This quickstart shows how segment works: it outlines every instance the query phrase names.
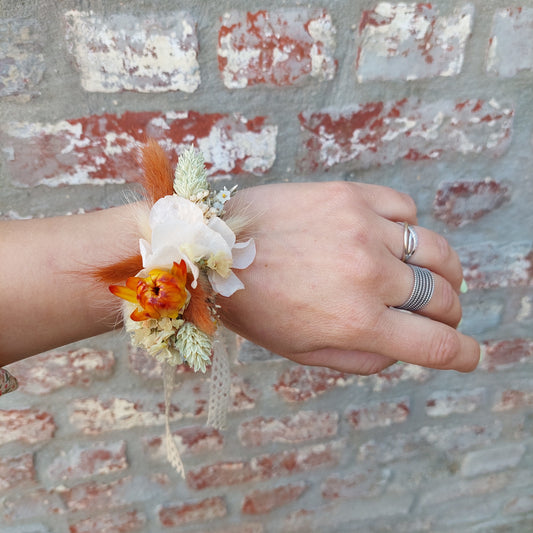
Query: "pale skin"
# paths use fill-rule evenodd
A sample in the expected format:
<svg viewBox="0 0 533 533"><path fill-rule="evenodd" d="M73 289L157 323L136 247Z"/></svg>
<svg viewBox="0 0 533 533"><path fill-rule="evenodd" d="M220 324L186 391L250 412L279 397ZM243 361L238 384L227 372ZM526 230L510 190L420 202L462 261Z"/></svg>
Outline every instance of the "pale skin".
<svg viewBox="0 0 533 533"><path fill-rule="evenodd" d="M261 346L302 364L324 366L350 373L367 374L378 372L398 360L433 368L471 371L478 365L480 351L477 341L455 330L461 318L459 290L463 278L458 256L443 237L418 226L419 246L410 262L434 271L435 293L429 304L415 315L390 308L402 304L409 296L413 283L412 270L400 260L403 247L403 229L398 220L417 224L415 204L409 196L381 186L341 182L267 185L243 190L228 204L229 211L243 210L251 220L250 229L256 242L257 254L254 262L248 269L235 271L246 287L229 298L219 298L222 319L226 326ZM129 250L135 250L138 245L135 222L128 205L83 215L0 223L0 251L3 274L0 282L3 304L0 308L0 366L57 347L109 331L118 326L117 317L103 310L116 301L106 286L98 286L85 272L93 266L112 263Z"/></svg>

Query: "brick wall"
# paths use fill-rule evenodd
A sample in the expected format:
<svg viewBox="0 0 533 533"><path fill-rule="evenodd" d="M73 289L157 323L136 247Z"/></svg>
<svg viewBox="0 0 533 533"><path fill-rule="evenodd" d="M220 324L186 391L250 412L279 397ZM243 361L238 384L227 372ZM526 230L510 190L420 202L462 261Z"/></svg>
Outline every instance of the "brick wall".
<svg viewBox="0 0 533 533"><path fill-rule="evenodd" d="M172 156L190 142L203 150L212 180L244 186L285 180L354 180L388 185L410 193L418 203L421 223L445 234L460 252L470 290L463 298L465 315L461 328L483 341L487 355L479 369L468 376L398 364L375 376L361 377L293 364L245 341L228 336L232 354L232 400L227 433L205 428L208 378L180 370L171 412L172 428L183 452L188 476L183 482L164 460L164 409L160 367L144 354L129 349L122 334L110 334L22 361L12 368L21 381L21 390L0 399L0 520L2 533L182 532L241 533L293 532L533 532L533 296L532 279L533 7L500 0L444 1L427 4L334 0L326 2L190 1L0 1L0 217L12 219L81 212L119 204L138 176L134 155L139 142L149 135L160 140Z"/></svg>

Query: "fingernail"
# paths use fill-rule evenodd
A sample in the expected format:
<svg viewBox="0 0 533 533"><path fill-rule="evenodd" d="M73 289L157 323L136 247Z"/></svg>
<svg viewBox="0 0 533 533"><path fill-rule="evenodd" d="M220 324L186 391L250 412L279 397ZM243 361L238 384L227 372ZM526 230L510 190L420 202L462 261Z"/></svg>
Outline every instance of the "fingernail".
<svg viewBox="0 0 533 533"><path fill-rule="evenodd" d="M461 318L458 324L456 329L460 330L461 327L463 323L463 319Z"/></svg>
<svg viewBox="0 0 533 533"><path fill-rule="evenodd" d="M460 291L462 294L466 294L464 293L468 292L468 287L466 282L463 278L463 280L460 287Z"/></svg>

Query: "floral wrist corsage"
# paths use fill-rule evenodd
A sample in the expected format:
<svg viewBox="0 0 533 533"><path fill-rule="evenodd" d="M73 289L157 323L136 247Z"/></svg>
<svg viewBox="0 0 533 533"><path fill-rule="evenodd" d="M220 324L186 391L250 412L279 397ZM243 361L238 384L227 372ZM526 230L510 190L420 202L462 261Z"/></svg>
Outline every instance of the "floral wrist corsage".
<svg viewBox="0 0 533 533"><path fill-rule="evenodd" d="M175 366L186 362L195 371L205 372L210 364L212 373L209 406L208 424L219 427L224 424L230 385L229 369L224 344L217 331L218 320L215 299L216 294L228 297L244 286L232 269L247 268L255 259L255 247L253 239L238 243L230 218L225 220L224 205L235 189L211 192L202 155L191 148L181 155L173 177L166 156L156 141L151 141L143 148L144 185L151 208L138 216L142 235L139 241L139 253L116 264L104 267L96 273L99 278L107 281L127 278L124 285L114 282L109 287L112 293L123 300L124 324L134 346L143 348L163 364L166 394L167 418L167 455L179 472L183 473L183 465L171 436L168 424L168 413ZM135 270L134 275L123 276L130 270Z"/></svg>

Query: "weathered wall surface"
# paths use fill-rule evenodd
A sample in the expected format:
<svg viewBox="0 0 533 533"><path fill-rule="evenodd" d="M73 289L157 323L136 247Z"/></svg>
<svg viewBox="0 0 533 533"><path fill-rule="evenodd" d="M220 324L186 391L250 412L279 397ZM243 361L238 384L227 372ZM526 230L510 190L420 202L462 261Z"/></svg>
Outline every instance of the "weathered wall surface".
<svg viewBox="0 0 533 533"><path fill-rule="evenodd" d="M280 181L354 180L388 185L410 193L418 203L421 223L445 234L460 252L470 290L463 298L465 313L462 328L482 340L488 353L479 370L467 376L397 364L378 376L360 377L295 365L240 339L228 338L233 349L232 406L227 433L205 429L208 377L179 372L180 388L173 397L173 429L182 446L188 474L184 482L167 466L161 446L164 423L160 369L145 354L129 350L123 334L107 335L21 362L12 370L21 380L21 390L0 399L0 520L2 533L182 532L254 533L286 531L353 532L533 532L533 296L532 279L533 5L499 0L445 1L426 4L336 0L325 2L191 1L0 1L0 215L12 219L81 212L119 204L138 175L133 154L146 136L156 137L174 155L191 142L204 151L212 180L244 186Z"/></svg>

